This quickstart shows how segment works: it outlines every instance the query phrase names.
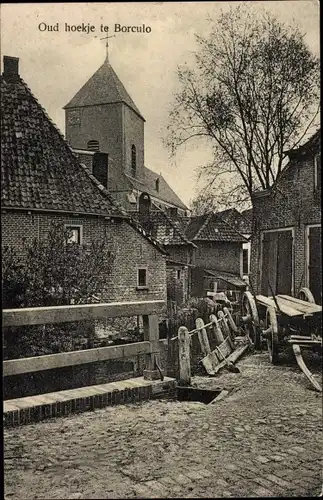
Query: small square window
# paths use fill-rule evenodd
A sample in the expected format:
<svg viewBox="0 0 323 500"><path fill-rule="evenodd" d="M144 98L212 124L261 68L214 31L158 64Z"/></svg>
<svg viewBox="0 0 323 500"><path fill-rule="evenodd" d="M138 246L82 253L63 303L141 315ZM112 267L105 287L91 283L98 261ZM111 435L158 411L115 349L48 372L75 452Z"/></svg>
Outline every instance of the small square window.
<svg viewBox="0 0 323 500"><path fill-rule="evenodd" d="M74 243L81 244L82 242L82 226L66 225L65 227L68 231L69 233L67 241L67 243Z"/></svg>
<svg viewBox="0 0 323 500"><path fill-rule="evenodd" d="M137 286L140 287L147 287L147 269L145 268L138 268L137 273Z"/></svg>

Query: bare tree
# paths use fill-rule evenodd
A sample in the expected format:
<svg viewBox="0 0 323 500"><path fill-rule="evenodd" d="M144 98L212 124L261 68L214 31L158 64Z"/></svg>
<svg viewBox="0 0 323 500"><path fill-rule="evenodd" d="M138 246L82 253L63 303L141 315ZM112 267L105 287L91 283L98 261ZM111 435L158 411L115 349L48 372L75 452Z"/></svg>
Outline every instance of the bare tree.
<svg viewBox="0 0 323 500"><path fill-rule="evenodd" d="M270 188L282 170L286 151L297 146L314 125L319 113L319 59L310 52L305 43L304 36L297 27L281 23L268 12L257 17L249 4L233 8L227 13L222 13L208 37L197 36L199 50L196 54L196 66L194 70L186 66L177 70L181 90L175 95L175 103L170 114L169 134L166 141L173 153L180 146L193 138L207 137L212 143L214 160L212 164L205 167L204 174L212 185L218 187L222 177L224 192L232 202L236 197L241 200L251 199L255 191Z"/></svg>

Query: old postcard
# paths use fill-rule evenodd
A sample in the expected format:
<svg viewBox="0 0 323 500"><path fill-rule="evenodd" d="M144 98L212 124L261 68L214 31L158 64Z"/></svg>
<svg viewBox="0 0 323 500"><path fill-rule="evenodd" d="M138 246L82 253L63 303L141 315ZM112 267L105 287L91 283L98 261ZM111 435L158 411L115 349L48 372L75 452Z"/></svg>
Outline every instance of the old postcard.
<svg viewBox="0 0 323 500"><path fill-rule="evenodd" d="M1 194L4 438L4 487L6 499L188 498L322 496L322 307L319 2L315 0L264 1L43 3L6 3L1 5Z"/></svg>

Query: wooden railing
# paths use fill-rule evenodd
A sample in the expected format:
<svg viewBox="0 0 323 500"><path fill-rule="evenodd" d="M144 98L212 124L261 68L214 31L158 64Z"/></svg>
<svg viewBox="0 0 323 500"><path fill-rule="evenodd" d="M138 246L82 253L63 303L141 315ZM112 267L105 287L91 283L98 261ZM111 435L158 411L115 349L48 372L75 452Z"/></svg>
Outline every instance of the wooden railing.
<svg viewBox="0 0 323 500"><path fill-rule="evenodd" d="M3 327L70 322L107 318L143 316L144 341L135 343L104 347L25 358L3 361L3 376L8 376L89 363L114 359L119 359L142 354L145 354L145 363L144 378L151 380L160 378L160 357L158 315L164 310L165 302L161 300L128 302L117 302L98 304L76 305L11 309L2 310Z"/></svg>

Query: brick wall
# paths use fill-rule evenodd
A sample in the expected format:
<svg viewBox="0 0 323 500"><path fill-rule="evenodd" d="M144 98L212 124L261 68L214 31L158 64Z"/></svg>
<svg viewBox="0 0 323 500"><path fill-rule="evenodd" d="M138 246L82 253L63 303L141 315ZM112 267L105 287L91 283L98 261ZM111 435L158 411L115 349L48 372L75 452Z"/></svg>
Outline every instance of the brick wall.
<svg viewBox="0 0 323 500"><path fill-rule="evenodd" d="M192 264L193 262L193 256L195 249L190 245L168 245L167 244L166 249L169 254L169 259L170 259L187 264Z"/></svg>
<svg viewBox="0 0 323 500"><path fill-rule="evenodd" d="M49 230L51 222L55 221L66 224L81 224L83 228L83 243L87 245L94 240L106 239L115 255L115 259L111 275L107 277L106 292L107 301L155 300L157 299L166 300L166 260L163 254L126 222L111 222L102 218L88 217L76 217L60 215L39 213L29 213L18 211L7 211L1 216L2 238L2 245L14 245L19 255L23 255L25 245L30 244L34 238L43 238ZM147 290L137 290L137 268L141 266L147 266L148 286Z"/></svg>
<svg viewBox="0 0 323 500"><path fill-rule="evenodd" d="M144 121L131 109L124 105L123 108L124 140L124 163L126 172L131 174L131 150L133 144L136 148L136 157L137 161L136 176L139 180L143 178L144 154Z"/></svg>
<svg viewBox="0 0 323 500"><path fill-rule="evenodd" d="M198 249L196 250L195 261L196 267L203 267L206 269L215 269L240 275L240 265L241 259L240 255L242 250L242 243L220 242L198 242Z"/></svg>
<svg viewBox="0 0 323 500"><path fill-rule="evenodd" d="M320 191L315 193L314 178L314 156L308 156L298 160L291 160L289 168L285 171L277 185L277 189L273 189L269 194L255 197L253 201L254 213L253 234L251 248L251 282L256 292L260 293L261 239L262 232L269 229L294 228L294 294L301 286L309 286L306 282L306 225L321 223L321 202Z"/></svg>
<svg viewBox="0 0 323 500"><path fill-rule="evenodd" d="M127 189L127 184L124 176L120 175L124 168L125 162L123 146L124 140L123 117L123 109L124 105L120 103L92 106L71 110L71 109L66 110L66 138L72 148L77 149L87 149L87 144L89 140L97 140L101 151L109 154L109 172L108 187L110 191ZM70 116L77 113L77 119L70 120Z"/></svg>
<svg viewBox="0 0 323 500"><path fill-rule="evenodd" d="M177 265L173 265L167 264L167 298L171 300L176 302L177 306L187 302L188 296L188 268L184 266Z"/></svg>

